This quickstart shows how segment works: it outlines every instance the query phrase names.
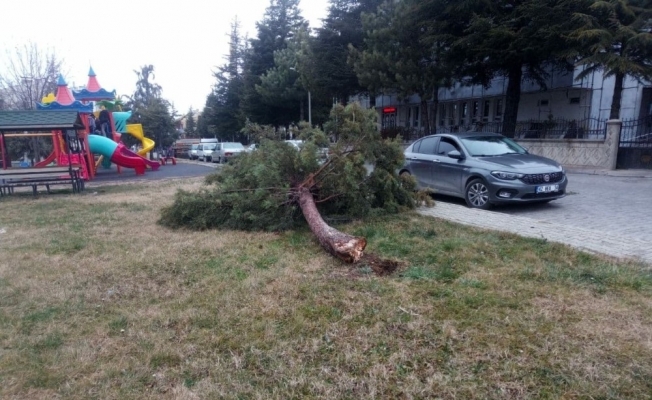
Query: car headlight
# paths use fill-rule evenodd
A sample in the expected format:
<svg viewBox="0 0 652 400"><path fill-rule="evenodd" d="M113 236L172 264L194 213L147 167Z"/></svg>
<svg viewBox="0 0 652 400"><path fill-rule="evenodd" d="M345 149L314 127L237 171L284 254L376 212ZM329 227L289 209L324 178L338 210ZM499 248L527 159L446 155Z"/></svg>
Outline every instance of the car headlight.
<svg viewBox="0 0 652 400"><path fill-rule="evenodd" d="M492 170L491 175L499 179L504 180L511 180L520 179L524 177L524 174L508 172L498 171L493 171Z"/></svg>

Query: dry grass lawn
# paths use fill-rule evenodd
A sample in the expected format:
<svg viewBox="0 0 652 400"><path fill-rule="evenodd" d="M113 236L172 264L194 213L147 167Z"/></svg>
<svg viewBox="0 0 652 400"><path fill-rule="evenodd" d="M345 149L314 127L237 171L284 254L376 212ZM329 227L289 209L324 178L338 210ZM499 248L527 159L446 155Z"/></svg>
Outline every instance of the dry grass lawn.
<svg viewBox="0 0 652 400"><path fill-rule="evenodd" d="M377 277L367 268L352 270L322 252L308 230L280 233L247 233L232 231L171 231L156 224L161 207L171 203L175 189L200 187L201 179L152 183L147 186L128 185L89 188L83 195L14 196L0 199L0 399L278 399L305 398L448 399L639 399L652 398L652 273L642 265L618 262L543 241L468 228L414 214L343 225L340 229L368 237L370 250L379 255L404 260L407 267L391 277Z"/></svg>

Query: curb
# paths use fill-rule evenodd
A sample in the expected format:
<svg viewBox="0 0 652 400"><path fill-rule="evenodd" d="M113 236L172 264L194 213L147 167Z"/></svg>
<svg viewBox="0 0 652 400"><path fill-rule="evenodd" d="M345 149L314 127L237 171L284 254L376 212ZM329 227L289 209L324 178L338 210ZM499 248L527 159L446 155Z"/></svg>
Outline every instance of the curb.
<svg viewBox="0 0 652 400"><path fill-rule="evenodd" d="M416 210L420 214L478 228L512 233L520 236L543 239L563 244L585 251L602 254L621 259L628 259L652 265L652 241L624 235L616 236L605 235L605 232L538 220L533 218L503 214L499 212L474 209L470 209L464 206L441 202L437 202L435 206L431 208L420 207Z"/></svg>
<svg viewBox="0 0 652 400"><path fill-rule="evenodd" d="M578 174L593 175L606 176L617 177L640 178L645 178L652 179L652 170L641 169L625 170L608 170L604 169L584 168L580 168L567 166L563 166L569 174Z"/></svg>

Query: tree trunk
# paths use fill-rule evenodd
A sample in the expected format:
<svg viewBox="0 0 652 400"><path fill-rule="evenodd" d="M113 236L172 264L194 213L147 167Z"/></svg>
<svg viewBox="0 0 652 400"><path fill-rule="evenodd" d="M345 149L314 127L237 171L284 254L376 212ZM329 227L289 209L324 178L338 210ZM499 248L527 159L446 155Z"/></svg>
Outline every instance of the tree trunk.
<svg viewBox="0 0 652 400"><path fill-rule="evenodd" d="M419 137L423 137L424 136L429 135L430 129L430 120L427 100L423 97L421 97L421 124L422 132L419 136Z"/></svg>
<svg viewBox="0 0 652 400"><path fill-rule="evenodd" d="M503 130L502 134L508 137L514 137L515 134L517 117L521 91L522 71L522 66L520 65L511 69L508 73L508 83L506 95L505 108L503 120Z"/></svg>
<svg viewBox="0 0 652 400"><path fill-rule="evenodd" d="M436 134L437 132L438 120L437 120L439 108L439 87L438 85L434 87L433 96L433 108L432 106L433 112L432 114L433 116L431 128L431 132L427 133L429 134Z"/></svg>
<svg viewBox="0 0 652 400"><path fill-rule="evenodd" d="M364 250L366 246L366 239L362 237L355 237L337 230L329 226L322 218L318 210L313 196L307 187L300 187L299 192L299 204L305 218L309 225L312 232L318 239L321 246L333 255L348 263L353 263L357 262L362 258Z"/></svg>
<svg viewBox="0 0 652 400"><path fill-rule="evenodd" d="M299 119L300 121L304 121L304 101L302 100L300 100L300 115Z"/></svg>
<svg viewBox="0 0 652 400"><path fill-rule="evenodd" d="M620 119L620 113L622 94L624 75L622 72L617 72L615 75L615 83L612 101L610 113L610 119Z"/></svg>

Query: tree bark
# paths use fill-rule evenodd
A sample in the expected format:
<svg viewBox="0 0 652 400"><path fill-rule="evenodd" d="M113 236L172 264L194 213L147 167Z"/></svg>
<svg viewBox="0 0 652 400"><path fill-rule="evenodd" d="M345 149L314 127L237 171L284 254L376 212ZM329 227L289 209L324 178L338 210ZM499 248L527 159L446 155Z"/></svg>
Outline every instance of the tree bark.
<svg viewBox="0 0 652 400"><path fill-rule="evenodd" d="M323 219L318 210L313 196L309 189L305 187L299 187L299 204L305 218L309 225L311 230L318 240L321 246L331 254L348 263L356 263L361 259L367 243L365 238L352 236L329 226Z"/></svg>
<svg viewBox="0 0 652 400"><path fill-rule="evenodd" d="M430 124L430 117L429 113L427 100L423 96L421 97L420 112L422 133L418 136L421 137L428 135L431 129Z"/></svg>
<svg viewBox="0 0 652 400"><path fill-rule="evenodd" d="M502 134L508 137L514 137L516 128L517 116L520 99L522 74L522 65L517 65L508 72L508 84L506 94L505 108L503 120L503 130Z"/></svg>
<svg viewBox="0 0 652 400"><path fill-rule="evenodd" d="M615 75L615 83L612 101L610 113L610 119L620 119L620 113L624 75L622 72L617 72Z"/></svg>

